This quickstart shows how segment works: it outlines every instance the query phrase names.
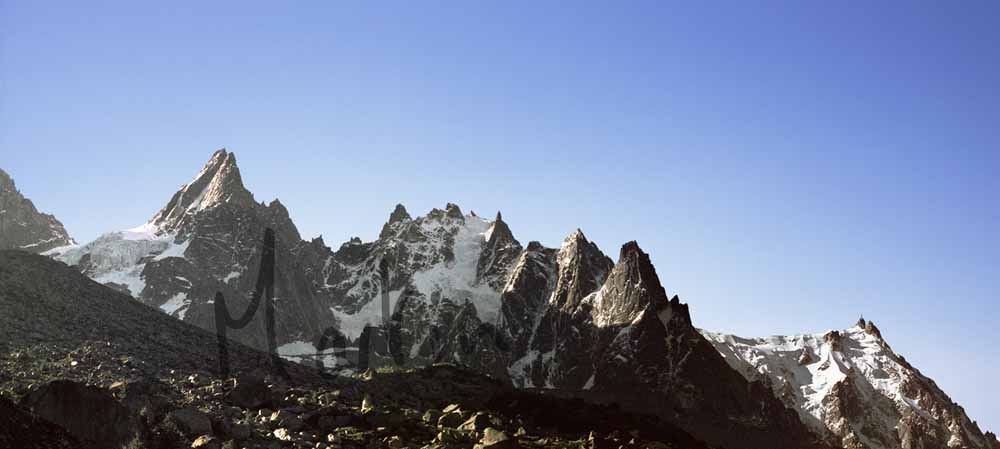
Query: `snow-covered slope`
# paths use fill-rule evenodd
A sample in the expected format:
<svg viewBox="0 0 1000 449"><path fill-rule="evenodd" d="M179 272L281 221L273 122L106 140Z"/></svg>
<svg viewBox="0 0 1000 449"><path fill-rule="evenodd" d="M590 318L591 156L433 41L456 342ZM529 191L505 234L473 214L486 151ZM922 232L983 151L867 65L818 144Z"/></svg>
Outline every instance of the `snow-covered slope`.
<svg viewBox="0 0 1000 449"><path fill-rule="evenodd" d="M701 331L732 367L749 379L764 380L788 406L798 411L800 418L816 432L827 436L846 448L889 449L946 448L991 448L992 434L984 434L965 412L931 381L892 350L875 325L862 319L853 328L816 334L747 338L705 331Z"/></svg>
<svg viewBox="0 0 1000 449"><path fill-rule="evenodd" d="M433 297L462 301L468 300L475 308L480 322L495 323L500 306L500 291L484 281L477 273L477 264L482 255L494 223L473 214L462 215L457 206L449 204L444 211L435 209L426 216L411 220L407 218L388 225L394 232L386 233L377 241L366 244L355 241L345 243L338 255L332 255L326 263L327 285L336 298L338 289L344 291L342 299L332 304L332 310L340 321L340 331L351 339L358 338L366 325L381 325L383 320L391 318L383 313L381 299L383 291L388 294L390 315L396 311L400 296L420 296L429 300ZM365 253L364 257L354 260L346 255L354 250ZM510 267L502 268L504 277Z"/></svg>
<svg viewBox="0 0 1000 449"><path fill-rule="evenodd" d="M55 258L69 265L75 265L84 268L84 273L96 281L113 287L134 297L139 297L145 287L145 282L142 272L148 262L162 260L168 257L183 257L188 242L178 242L175 235L171 233L161 232L154 226L147 224L135 228L105 233L93 241L83 245L73 245L55 248L42 254Z"/></svg>

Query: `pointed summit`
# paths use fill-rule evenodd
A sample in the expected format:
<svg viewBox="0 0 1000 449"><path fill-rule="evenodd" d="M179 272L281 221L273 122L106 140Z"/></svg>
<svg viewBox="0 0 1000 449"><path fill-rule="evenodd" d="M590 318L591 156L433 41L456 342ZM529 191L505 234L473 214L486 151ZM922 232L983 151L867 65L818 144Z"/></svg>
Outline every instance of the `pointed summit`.
<svg viewBox="0 0 1000 449"><path fill-rule="evenodd" d="M594 310L595 322L601 326L627 324L636 319L643 311L650 310L661 314L661 319L666 322L678 316L690 325L690 319L687 313L687 306L680 303L676 296L669 302L665 291L648 256L635 241L631 241L622 246L618 262L614 267L602 289Z"/></svg>
<svg viewBox="0 0 1000 449"><path fill-rule="evenodd" d="M593 242L588 241L581 229L577 229L565 238L560 248L556 259L558 263L558 279L551 300L565 311L573 310L585 296L599 289L606 279L614 264Z"/></svg>
<svg viewBox="0 0 1000 449"><path fill-rule="evenodd" d="M501 214L498 210L496 218L484 235L484 239L486 242L486 248L495 248L506 245L513 241L516 242L512 233L507 223L502 220Z"/></svg>
<svg viewBox="0 0 1000 449"><path fill-rule="evenodd" d="M401 204L397 204L394 209L390 216L388 224L393 224L402 221L411 219L411 217L404 206Z"/></svg>
<svg viewBox="0 0 1000 449"><path fill-rule="evenodd" d="M448 217L453 218L463 218L463 215L459 206L453 203L447 203L445 210Z"/></svg>
<svg viewBox="0 0 1000 449"><path fill-rule="evenodd" d="M397 204L390 215L388 220L384 225L379 235L380 239L391 237L394 233L394 225L401 223L408 222L412 219L405 207L401 204Z"/></svg>
<svg viewBox="0 0 1000 449"><path fill-rule="evenodd" d="M221 149L214 153L210 159L190 183L183 186L172 198L169 203L150 220L150 224L162 230L174 231L187 221L187 217L203 210L225 203L231 203L242 206L251 207L255 204L252 194L244 187L239 169L236 164L235 154Z"/></svg>
<svg viewBox="0 0 1000 449"><path fill-rule="evenodd" d="M522 246L515 238L508 225L502 219L500 212L498 211L496 219L482 236L484 240L477 266L477 281L481 282L486 281L497 290L501 289L506 282L508 273L516 263L522 250Z"/></svg>

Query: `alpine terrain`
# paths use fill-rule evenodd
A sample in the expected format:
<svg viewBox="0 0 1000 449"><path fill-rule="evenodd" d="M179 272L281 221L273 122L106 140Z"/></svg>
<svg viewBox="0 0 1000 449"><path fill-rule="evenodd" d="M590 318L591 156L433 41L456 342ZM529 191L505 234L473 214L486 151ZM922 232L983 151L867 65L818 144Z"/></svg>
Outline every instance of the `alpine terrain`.
<svg viewBox="0 0 1000 449"><path fill-rule="evenodd" d="M214 333L216 292L222 293L230 316L240 316L253 300L263 255L261 239L267 228L274 231L273 333L281 356L348 377L447 365L483 375L505 388L545 393L545 397L616 408L623 416L652 416L674 435L714 447L738 449L866 448L870 449L951 447L996 448L995 436L984 433L932 382L891 351L872 324L817 336L750 340L697 330L688 304L668 292L647 255L635 241L623 244L613 260L579 230L571 232L557 248L518 240L500 212L487 218L452 204L415 217L400 204L393 209L374 242L353 238L332 250L321 237L304 240L281 202L259 203L244 185L234 153L219 149L191 181L181 187L153 217L135 228L107 233L90 243L57 247L44 253L98 282L187 323ZM257 350L268 350L269 323L258 313L246 326L228 330L230 337Z"/></svg>
<svg viewBox="0 0 1000 449"><path fill-rule="evenodd" d="M821 435L831 435L846 449L886 449L975 448L987 449L1000 447L994 434L981 431L978 425L931 380L892 350L875 324L862 318L854 327L844 330L834 330L821 334L751 339L703 331L731 366L749 379L766 382L781 400L798 412L803 421Z"/></svg>
<svg viewBox="0 0 1000 449"><path fill-rule="evenodd" d="M707 445L682 430L649 416L629 413L603 405L524 392L480 374L451 365L440 365L416 370L370 372L362 376L327 376L312 368L288 362L278 371L269 355L238 344L229 345L230 376L219 375L216 335L158 312L113 289L91 281L72 268L48 258L19 251L0 250L0 448L178 449L261 448L273 449L456 448L662 448L709 449Z"/></svg>
<svg viewBox="0 0 1000 449"><path fill-rule="evenodd" d="M70 245L75 243L64 228L61 222L51 215L42 213L37 210L31 200L27 199L18 191L12 178L0 168L0 249L17 249L39 253L58 247Z"/></svg>

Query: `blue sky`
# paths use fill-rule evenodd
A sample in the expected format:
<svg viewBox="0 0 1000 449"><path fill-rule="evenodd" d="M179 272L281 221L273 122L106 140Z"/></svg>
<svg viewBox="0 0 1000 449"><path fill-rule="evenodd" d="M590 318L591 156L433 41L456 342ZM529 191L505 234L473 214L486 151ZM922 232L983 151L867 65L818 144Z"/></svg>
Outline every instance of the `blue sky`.
<svg viewBox="0 0 1000 449"><path fill-rule="evenodd" d="M145 222L221 146L236 152L246 183L259 200L282 199L305 237L322 234L331 246L356 235L372 240L397 201L420 214L451 201L486 216L500 208L518 238L556 245L577 226L615 258L622 243L634 239L650 254L668 291L691 303L693 320L701 327L746 335L813 332L851 326L860 313L876 321L893 348L933 378L985 428L1000 431L1000 400L994 383L1000 364L997 293L1000 289L1000 201L1000 126L1000 6L995 2L838 2L737 2L695 6L665 2L593 3L538 2L454 3L299 2L279 9L274 2L170 2L170 6L140 6L134 2L0 2L0 164L42 210L56 214L79 241Z"/></svg>

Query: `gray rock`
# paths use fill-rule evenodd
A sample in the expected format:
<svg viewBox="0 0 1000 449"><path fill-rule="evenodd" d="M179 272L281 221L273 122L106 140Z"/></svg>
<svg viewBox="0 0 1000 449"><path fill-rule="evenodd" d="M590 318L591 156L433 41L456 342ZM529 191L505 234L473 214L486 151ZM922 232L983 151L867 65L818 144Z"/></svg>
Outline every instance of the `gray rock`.
<svg viewBox="0 0 1000 449"><path fill-rule="evenodd" d="M437 421L438 428L456 428L464 422L464 420L461 412L456 410L452 410L454 411L449 411L442 414Z"/></svg>
<svg viewBox="0 0 1000 449"><path fill-rule="evenodd" d="M288 429L282 428L278 428L272 432L273 436L277 439L281 441L292 441L292 433Z"/></svg>
<svg viewBox="0 0 1000 449"><path fill-rule="evenodd" d="M211 436L207 435L202 435L195 439L191 446L192 449L221 449L221 444L219 440Z"/></svg>
<svg viewBox="0 0 1000 449"><path fill-rule="evenodd" d="M170 412L168 417L177 423L178 427L188 436L193 437L212 434L211 420L207 414L193 407L189 407Z"/></svg>
<svg viewBox="0 0 1000 449"><path fill-rule="evenodd" d="M484 429L483 436L476 448L489 449L511 449L519 447L517 440L509 435L505 432L491 427Z"/></svg>
<svg viewBox="0 0 1000 449"><path fill-rule="evenodd" d="M27 199L18 191L12 178L0 168L0 250L7 249L17 249L37 253L45 252L53 248L69 245L75 243L70 237L61 223L54 216L42 213L37 210L31 200Z"/></svg>
<svg viewBox="0 0 1000 449"><path fill-rule="evenodd" d="M493 418L488 414L483 412L477 412L458 427L461 430L478 434L482 432L488 427L495 426L499 426L501 423L497 420Z"/></svg>
<svg viewBox="0 0 1000 449"><path fill-rule="evenodd" d="M236 386L230 391L228 399L233 404L246 409L256 409L262 407L270 402L270 391L265 381L259 377L253 376L238 377Z"/></svg>
<svg viewBox="0 0 1000 449"><path fill-rule="evenodd" d="M442 414L441 410L431 409L424 412L421 418L422 421L428 424L436 424Z"/></svg>
<svg viewBox="0 0 1000 449"><path fill-rule="evenodd" d="M238 423L234 424L230 427L229 434L233 439L240 440L245 440L251 437L251 428L248 424Z"/></svg>

